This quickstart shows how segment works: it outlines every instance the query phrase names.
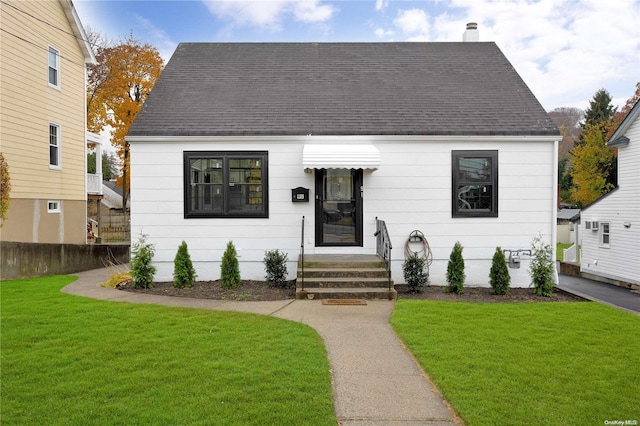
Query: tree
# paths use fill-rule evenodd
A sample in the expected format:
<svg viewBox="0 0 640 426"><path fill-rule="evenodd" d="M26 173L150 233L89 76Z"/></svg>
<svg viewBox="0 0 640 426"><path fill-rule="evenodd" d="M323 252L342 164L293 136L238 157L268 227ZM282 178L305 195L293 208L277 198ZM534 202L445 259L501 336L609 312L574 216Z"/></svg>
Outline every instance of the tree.
<svg viewBox="0 0 640 426"><path fill-rule="evenodd" d="M640 99L640 81L636 85L636 90L633 96L629 98L626 102L625 106L618 112L614 116L611 123L606 136L606 140L609 141L613 134L631 110Z"/></svg>
<svg viewBox="0 0 640 426"><path fill-rule="evenodd" d="M581 128L580 122L584 116L584 111L578 108L570 107L561 107L555 109L548 113L550 117L556 125L563 137L559 145L559 159L567 158L576 141L579 140Z"/></svg>
<svg viewBox="0 0 640 426"><path fill-rule="evenodd" d="M614 187L608 180L615 160L614 149L605 145L605 127L602 123L585 127L582 136L584 143L575 147L571 154L572 165L571 174L574 186L571 190L571 198L582 207L591 203L609 191Z"/></svg>
<svg viewBox="0 0 640 426"><path fill-rule="evenodd" d="M155 245L147 242L148 235L141 233L138 241L133 244L132 251L131 272L134 288L152 288L153 278L157 270L153 264L153 258L155 254Z"/></svg>
<svg viewBox="0 0 640 426"><path fill-rule="evenodd" d="M11 186L8 163L6 161L1 151L0 153L0 226L1 228L6 220L6 215L9 207L10 201L10 196Z"/></svg>
<svg viewBox="0 0 640 426"><path fill-rule="evenodd" d="M611 121L616 112L616 108L611 104L612 98L608 91L604 89L599 89L594 95L593 99L589 101L590 107L584 112L584 121L581 126L584 134L585 128L601 124L606 125L605 130L607 130L611 123ZM584 142L583 136L580 142Z"/></svg>
<svg viewBox="0 0 640 426"><path fill-rule="evenodd" d="M424 258L420 256L416 253L412 253L402 264L403 274L405 280L411 293L419 293L423 291L429 280L429 275L425 270L425 266L426 262Z"/></svg>
<svg viewBox="0 0 640 426"><path fill-rule="evenodd" d="M87 89L87 126L89 130L98 133L107 125L112 128L112 142L121 160L122 174L117 183L123 187L123 205L126 205L129 193L129 148L126 143L125 137L138 112L161 74L164 64L158 50L153 46L135 39L131 36L117 45L98 46L96 54L97 64L89 67Z"/></svg>
<svg viewBox="0 0 640 426"><path fill-rule="evenodd" d="M109 180L113 179L117 177L117 168L118 170L117 160L113 153L102 152L102 175L103 180ZM96 173L96 152L92 152L87 154L87 173Z"/></svg>

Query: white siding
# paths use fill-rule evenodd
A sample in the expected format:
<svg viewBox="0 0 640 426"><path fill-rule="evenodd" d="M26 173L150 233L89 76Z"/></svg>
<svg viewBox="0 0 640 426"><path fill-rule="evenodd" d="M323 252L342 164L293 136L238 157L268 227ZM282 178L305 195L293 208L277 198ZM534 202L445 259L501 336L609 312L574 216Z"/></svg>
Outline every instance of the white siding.
<svg viewBox="0 0 640 426"><path fill-rule="evenodd" d="M640 120L636 119L626 132L626 136L630 139L629 145L618 147L618 189L606 196L582 211L581 218L580 237L582 246L581 269L584 272L640 285ZM585 221L610 222L610 242L609 247L605 247L600 244L602 230L597 231L585 230ZM625 222L631 226L625 228Z"/></svg>
<svg viewBox="0 0 640 426"><path fill-rule="evenodd" d="M302 165L303 143L329 143L327 138L306 137L273 142L269 140L247 140L183 141L155 143L133 141L131 152L132 176L132 237L134 241L142 231L156 244L157 280L171 280L175 253L182 240L186 241L200 279L218 279L220 263L227 241L232 240L239 252L242 278L263 279L264 271L262 261L266 250L277 248L288 253L290 278L295 275L295 262L300 251L301 219L305 215L305 253L375 253L375 217L385 220L393 243L393 280L403 282L401 267L406 239L413 230L421 230L430 243L434 260L431 270L431 283L445 285L446 264L454 243L459 240L464 247L467 276L466 285L487 286L491 259L497 245L507 249L528 249L533 237L540 233L547 242L552 243L555 221L554 143L507 140L487 142L470 140L463 142L421 140L417 138L372 139L380 153L382 162L378 170L364 172L363 213L363 247L315 247L314 218L314 173L304 173ZM269 219L183 219L183 150L265 150L269 152ZM451 154L453 150L499 150L499 218L451 218ZM524 257L520 269L510 269L513 286L529 286L528 259ZM300 186L310 189L310 203L292 203L290 189ZM369 143L372 138L336 137L329 139L335 143Z"/></svg>

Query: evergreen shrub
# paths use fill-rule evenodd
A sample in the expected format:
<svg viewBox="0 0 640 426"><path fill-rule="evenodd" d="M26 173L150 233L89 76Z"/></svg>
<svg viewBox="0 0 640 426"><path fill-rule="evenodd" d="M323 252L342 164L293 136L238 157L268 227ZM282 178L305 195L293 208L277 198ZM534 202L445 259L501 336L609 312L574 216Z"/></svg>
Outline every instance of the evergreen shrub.
<svg viewBox="0 0 640 426"><path fill-rule="evenodd" d="M221 266L221 276L220 281L222 288L227 289L235 288L239 287L241 283L241 279L237 254L235 247L230 240L223 255Z"/></svg>
<svg viewBox="0 0 640 426"><path fill-rule="evenodd" d="M489 277L490 277L490 284L493 290L493 293L499 295L505 295L508 293L511 279L509 273L504 253L500 247L497 247L493 256Z"/></svg>
<svg viewBox="0 0 640 426"><path fill-rule="evenodd" d="M141 233L139 240L133 245L131 267L131 272L134 288L151 288L156 269L152 263L155 252L155 245L148 243L147 240L148 235Z"/></svg>
<svg viewBox="0 0 640 426"><path fill-rule="evenodd" d="M553 289L555 285L553 278L554 270L554 263L552 257L552 249L550 245L544 242L541 235L533 238L531 247L532 253L532 259L529 268L529 274L532 280L533 291L535 295L549 297L553 295Z"/></svg>
<svg viewBox="0 0 640 426"><path fill-rule="evenodd" d="M179 288L191 287L195 281L197 276L188 251L187 243L184 240L179 247L174 262L174 270L173 279L174 287Z"/></svg>
<svg viewBox="0 0 640 426"><path fill-rule="evenodd" d="M288 271L287 267L288 255L276 249L265 252L264 262L266 274L265 279L272 285L277 287L286 288L287 286L287 277Z"/></svg>
<svg viewBox="0 0 640 426"><path fill-rule="evenodd" d="M446 277L448 285L445 291L457 294L461 294L463 290L463 287L466 276L464 270L465 266L463 257L462 255L463 247L460 242L456 242L451 252L449 261L448 261Z"/></svg>
<svg viewBox="0 0 640 426"><path fill-rule="evenodd" d="M402 264L404 278L408 286L409 291L412 293L420 293L424 291L424 287L428 284L429 279L429 275L425 270L425 259L416 253L412 253Z"/></svg>

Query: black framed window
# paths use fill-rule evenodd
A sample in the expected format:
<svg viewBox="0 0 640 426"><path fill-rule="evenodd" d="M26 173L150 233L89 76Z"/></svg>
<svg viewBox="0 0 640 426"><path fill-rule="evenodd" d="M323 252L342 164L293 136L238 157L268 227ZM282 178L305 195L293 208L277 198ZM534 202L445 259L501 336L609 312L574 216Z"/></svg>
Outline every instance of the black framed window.
<svg viewBox="0 0 640 426"><path fill-rule="evenodd" d="M268 151L190 151L184 153L184 218L249 217L268 217Z"/></svg>
<svg viewBox="0 0 640 426"><path fill-rule="evenodd" d="M498 150L482 150L474 151L461 150L452 152L452 217L498 217Z"/></svg>

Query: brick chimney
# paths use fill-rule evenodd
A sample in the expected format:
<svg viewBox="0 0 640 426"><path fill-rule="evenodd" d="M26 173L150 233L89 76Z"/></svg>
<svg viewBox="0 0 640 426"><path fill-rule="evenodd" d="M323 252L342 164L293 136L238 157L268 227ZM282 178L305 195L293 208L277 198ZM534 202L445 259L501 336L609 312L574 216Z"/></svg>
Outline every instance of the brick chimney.
<svg viewBox="0 0 640 426"><path fill-rule="evenodd" d="M478 42L479 40L479 32L477 28L477 23L473 22L471 22L466 24L466 30L463 35L463 41L466 42Z"/></svg>

